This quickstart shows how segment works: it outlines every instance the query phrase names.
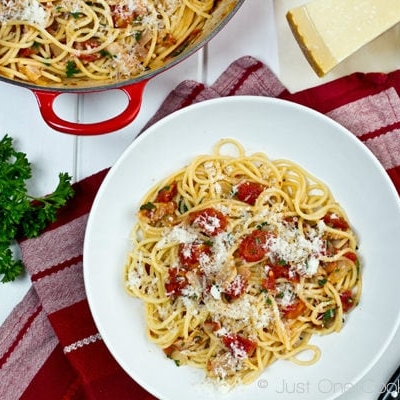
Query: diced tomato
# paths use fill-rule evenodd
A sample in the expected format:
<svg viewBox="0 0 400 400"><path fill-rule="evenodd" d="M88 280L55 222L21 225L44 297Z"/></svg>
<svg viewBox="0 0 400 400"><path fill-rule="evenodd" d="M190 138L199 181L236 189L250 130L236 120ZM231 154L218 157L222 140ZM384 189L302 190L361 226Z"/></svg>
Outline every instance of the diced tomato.
<svg viewBox="0 0 400 400"><path fill-rule="evenodd" d="M144 5L141 5L142 2L136 1L133 8L126 4L121 4L122 2L116 2L116 5L111 5L110 7L115 28L126 28L130 24L135 21L141 19L146 15L147 11Z"/></svg>
<svg viewBox="0 0 400 400"><path fill-rule="evenodd" d="M167 357L171 357L173 353L173 352L177 350L177 347L173 344L169 346L168 347L163 349L163 351Z"/></svg>
<svg viewBox="0 0 400 400"><path fill-rule="evenodd" d="M84 50L90 50L99 47L100 43L100 41L94 38L93 38L86 40L87 41L77 43L79 49Z"/></svg>
<svg viewBox="0 0 400 400"><path fill-rule="evenodd" d="M272 237L272 233L257 229L253 231L242 240L239 245L239 256L245 260L249 262L253 262L260 261L268 252L268 240Z"/></svg>
<svg viewBox="0 0 400 400"><path fill-rule="evenodd" d="M174 357L174 353L176 352L180 352L185 349L185 347L187 343L187 341L185 345L185 341L182 338L178 337L172 344L164 349L163 350L166 355L170 358Z"/></svg>
<svg viewBox="0 0 400 400"><path fill-rule="evenodd" d="M28 58L32 56L33 55L38 53L38 50L34 47L33 46L29 48L21 48L18 53L19 56L21 57Z"/></svg>
<svg viewBox="0 0 400 400"><path fill-rule="evenodd" d="M236 275L235 279L232 281L224 292L225 295L230 299L236 299L240 297L246 290L248 282L247 281L242 275Z"/></svg>
<svg viewBox="0 0 400 400"><path fill-rule="evenodd" d="M260 183L256 182L248 181L244 181L237 186L237 193L236 195L239 200L251 205L254 205L257 199L261 193L265 190L266 186Z"/></svg>
<svg viewBox="0 0 400 400"><path fill-rule="evenodd" d="M163 203L168 202L173 200L177 193L177 186L176 182L174 182L160 189L155 200L155 202L161 202Z"/></svg>
<svg viewBox="0 0 400 400"><path fill-rule="evenodd" d="M356 261L357 263L357 257L356 253L352 252L347 252L343 255L350 260L355 263Z"/></svg>
<svg viewBox="0 0 400 400"><path fill-rule="evenodd" d="M354 305L354 301L352 293L350 290L346 290L340 293L340 297L342 304L343 312L348 312Z"/></svg>
<svg viewBox="0 0 400 400"><path fill-rule="evenodd" d="M195 242L187 244L180 244L178 250L178 255L181 265L184 267L191 269L199 265L201 257L210 256L211 254L211 247L207 244L203 242Z"/></svg>
<svg viewBox="0 0 400 400"><path fill-rule="evenodd" d="M349 228L347 221L343 218L333 213L328 213L323 217L323 221L329 226L335 229L346 230Z"/></svg>
<svg viewBox="0 0 400 400"><path fill-rule="evenodd" d="M125 28L132 23L135 17L135 15L133 12L129 11L128 7L124 5L124 6L119 5L117 6L111 6L112 18L114 25L115 28Z"/></svg>
<svg viewBox="0 0 400 400"><path fill-rule="evenodd" d="M268 265L269 268L266 277L262 279L262 287L267 290L274 290L276 287L276 279L284 278L291 282L299 282L299 275L295 272L290 270L288 265L282 265L276 264L278 265Z"/></svg>
<svg viewBox="0 0 400 400"><path fill-rule="evenodd" d="M186 272L182 269L178 268L170 268L168 272L169 274L169 282L165 283L165 287L167 295L173 297L182 295L182 291L187 287L188 281L186 276Z"/></svg>
<svg viewBox="0 0 400 400"><path fill-rule="evenodd" d="M241 335L237 334L230 334L222 337L222 341L224 345L228 348L234 357L239 358L243 358L246 356L251 356L255 350L257 346L256 342L253 341Z"/></svg>
<svg viewBox="0 0 400 400"><path fill-rule="evenodd" d="M133 15L129 15L113 14L113 17L112 17L115 29L116 28L120 28L124 29L125 28L132 23L133 19Z"/></svg>
<svg viewBox="0 0 400 400"><path fill-rule="evenodd" d="M295 319L304 313L304 312L307 308L303 301L299 300L298 298L295 302L287 306L283 309L283 312L284 316L288 319Z"/></svg>
<svg viewBox="0 0 400 400"><path fill-rule="evenodd" d="M298 227L299 220L298 217L292 216L287 216L282 219L287 223L292 225Z"/></svg>
<svg viewBox="0 0 400 400"><path fill-rule="evenodd" d="M276 279L273 271L271 270L269 270L266 277L262 279L262 287L268 291L271 291L276 289Z"/></svg>
<svg viewBox="0 0 400 400"><path fill-rule="evenodd" d="M79 42L75 43L74 48L77 50L82 51L89 50L97 48L100 44L100 42L93 38L83 42ZM101 58L101 54L99 53L93 53L91 54L79 54L78 57L81 60L87 62L92 62Z"/></svg>
<svg viewBox="0 0 400 400"><path fill-rule="evenodd" d="M95 61L101 58L101 54L99 53L94 53L92 54L81 54L77 57L81 60L87 63Z"/></svg>
<svg viewBox="0 0 400 400"><path fill-rule="evenodd" d="M177 40L171 33L167 32L161 37L160 35L159 42L166 46L172 46L176 44L177 42Z"/></svg>
<svg viewBox="0 0 400 400"><path fill-rule="evenodd" d="M272 266L271 267L273 272L276 279L281 278L285 278L289 280L290 280L290 273L289 266L281 265L274 265Z"/></svg>
<svg viewBox="0 0 400 400"><path fill-rule="evenodd" d="M195 227L197 227L205 234L209 236L215 236L225 231L228 224L228 221L225 215L221 212L211 207L201 210L189 213L189 223Z"/></svg>

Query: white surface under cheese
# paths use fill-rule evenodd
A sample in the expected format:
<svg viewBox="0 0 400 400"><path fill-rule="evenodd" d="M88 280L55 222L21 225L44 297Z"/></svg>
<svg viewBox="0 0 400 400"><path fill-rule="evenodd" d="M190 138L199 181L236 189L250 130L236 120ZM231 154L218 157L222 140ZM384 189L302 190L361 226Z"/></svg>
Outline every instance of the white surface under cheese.
<svg viewBox="0 0 400 400"><path fill-rule="evenodd" d="M342 61L368 43L395 25L400 21L400 1L396 0L314 0L304 5L289 10L287 14L288 21L294 35L310 64L319 76L323 76Z"/></svg>

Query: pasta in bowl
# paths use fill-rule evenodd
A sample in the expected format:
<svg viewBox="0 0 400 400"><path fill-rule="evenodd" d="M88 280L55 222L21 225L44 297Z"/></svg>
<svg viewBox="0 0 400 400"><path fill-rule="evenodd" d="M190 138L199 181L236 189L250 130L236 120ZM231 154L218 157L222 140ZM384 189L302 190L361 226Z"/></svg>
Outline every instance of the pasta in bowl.
<svg viewBox="0 0 400 400"><path fill-rule="evenodd" d="M165 354L179 365L187 364L200 368L218 384L230 386L254 382L269 364L278 359L287 359L306 365L317 362L321 349L308 343L312 334L327 334L341 331L346 314L356 306L361 294L361 272L357 248L357 239L345 213L325 184L290 160L270 160L264 152L246 155L242 145L234 139L223 139L216 144L212 154L198 156L185 167L155 185L143 198L132 235L133 246L126 264L124 278L128 293L144 301L148 338L162 348ZM308 360L297 358L298 353L312 352ZM233 147L233 155L223 155L224 146Z"/></svg>
<svg viewBox="0 0 400 400"><path fill-rule="evenodd" d="M391 305L400 303L400 293L397 289L400 273L397 262L400 257L400 210L396 191L384 169L363 143L334 121L312 110L286 101L262 97L235 96L206 101L185 108L164 118L149 128L132 143L107 174L94 202L86 229L83 260L85 287L91 311L102 338L116 360L131 377L157 398L169 400L191 396L191 400L222 400L263 399L298 400L301 394L314 400L333 400L353 386L363 391L364 378L388 347L399 324L399 312ZM240 165L243 181L260 181L264 188L253 205L241 200L253 201L243 193L252 192L248 183L241 187L233 175L218 182L225 175L206 166L203 173L189 174L192 160L218 159L222 166L229 157L242 158L252 160ZM168 229L152 213L153 205L162 204L169 197L167 188L175 180L178 196L190 193L184 204L175 196L178 209L176 219L172 219L174 233L167 234ZM215 235L198 233L202 218L197 220L196 213L212 208L226 218L225 230ZM203 268L212 281L218 253L233 261L225 280L218 275L219 285L196 286ZM268 255L259 260L246 261L242 243L263 242ZM201 335L188 336L200 349L193 365L185 365L194 354L178 337L182 326L183 335L196 325ZM179 248L187 245L190 251L182 250L183 262L189 265L179 270L184 274L181 281L165 271L164 264L180 263ZM132 240L136 223L144 230L137 240L144 259L142 272L135 272L137 254ZM242 369L236 373L217 368L215 361L225 353ZM162 304L177 322L166 333L158 318ZM141 295L140 276L145 284L151 282L145 300L157 299L157 293L166 294L160 303L148 303L131 295ZM285 189L294 193L297 189L301 199L298 203L303 214L296 217L293 207L297 204L284 194ZM291 318L284 313L301 301L305 307L301 316ZM196 248L203 249L208 257L201 257L203 265L190 266ZM204 246L190 246L191 240L181 240L187 230L204 242ZM163 249L153 248L161 230L165 230ZM177 317L184 307L192 307L194 316ZM213 312L214 319L206 317L204 334L200 328L204 312ZM230 142L213 149L223 138L230 138L241 145L237 147ZM215 181L210 190L196 191L201 185L207 185L210 177ZM288 252L277 253L278 231L283 235L279 242ZM203 352L207 347L217 355L206 361ZM304 178L314 183L310 194L305 191ZM253 162L267 165L259 172L251 166ZM279 210L278 202L289 203L288 210ZM325 299L332 304L318 307L318 299ZM328 236L334 233L348 236L342 240ZM131 252L132 267L123 268ZM269 169L271 182L260 177ZM286 327L290 327L299 334L286 335ZM268 210L262 219L256 207ZM219 204L219 193L224 193L224 207ZM209 300L208 306L200 303L201 295ZM336 262L345 268L339 273L334 267ZM209 203L196 202L196 193ZM271 329L276 321L285 329ZM245 287L246 292L229 302ZM293 249L298 247L298 258L294 257ZM311 220L313 208L320 208ZM351 290L353 296L347 298L346 290ZM126 293L126 276L130 282ZM148 315L154 317L147 326ZM221 239L231 236L233 242ZM308 340L307 348L300 347ZM305 324L310 331L302 331ZM246 211L248 218L240 217ZM190 176L195 179L192 187Z"/></svg>

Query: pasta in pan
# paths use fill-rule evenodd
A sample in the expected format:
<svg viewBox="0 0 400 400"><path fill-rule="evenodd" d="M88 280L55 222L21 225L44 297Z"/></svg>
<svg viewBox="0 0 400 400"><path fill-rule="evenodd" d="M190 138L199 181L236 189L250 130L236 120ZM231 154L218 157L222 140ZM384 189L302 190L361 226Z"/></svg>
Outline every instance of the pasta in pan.
<svg viewBox="0 0 400 400"><path fill-rule="evenodd" d="M10 0L0 0L0 76L43 85L73 82L73 79L86 79L104 82L122 80L137 76L144 72L164 65L168 59L177 56L188 45L201 34L205 23L210 17L217 2L212 0Z"/></svg>
<svg viewBox="0 0 400 400"><path fill-rule="evenodd" d="M232 139L223 139L216 144L211 155L199 155L188 165L154 186L143 198L132 233L133 246L124 269L125 288L131 296L142 299L145 306L148 337L179 365L187 364L202 369L213 382L231 386L252 383L267 366L279 359L286 359L305 365L316 363L320 355L320 349L308 341L314 333L322 335L341 331L345 315L358 304L362 285L356 236L344 211L334 198L326 185L293 162L281 159L272 161L263 153L246 154L241 144Z"/></svg>

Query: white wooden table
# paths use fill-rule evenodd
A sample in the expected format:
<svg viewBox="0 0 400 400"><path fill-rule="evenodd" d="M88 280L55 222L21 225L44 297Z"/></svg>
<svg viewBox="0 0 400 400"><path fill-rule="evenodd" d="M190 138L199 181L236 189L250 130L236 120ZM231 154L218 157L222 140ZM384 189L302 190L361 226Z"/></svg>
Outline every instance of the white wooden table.
<svg viewBox="0 0 400 400"><path fill-rule="evenodd" d="M142 106L138 116L130 125L116 132L96 137L77 137L57 132L48 127L41 116L33 93L27 89L0 82L0 137L7 133L13 137L15 146L21 151L25 152L33 165L33 178L30 183L30 191L35 194L46 194L54 189L58 179L58 172L69 172L75 181L79 180L106 167L111 166L136 136L147 121L153 115L169 92L184 79L193 79L211 85L232 61L244 55L252 55L269 65L274 71L278 71L278 66L273 7L273 0L246 0L243 6L228 24L205 48L171 69L152 79L145 88ZM91 122L100 121L115 115L123 110L127 101L124 92L116 90L100 93L80 95L66 94L56 98L55 109L59 116L72 121ZM398 333L389 348L365 377L356 385L352 385L347 382L332 382L328 384L329 376L321 387L328 395L340 395L340 400L374 400L400 361L400 334ZM25 275L14 282L0 286L0 323L2 323L12 309L23 297L30 285L29 277ZM305 383L300 381L293 399L308 399ZM336 367L338 368L347 360L338 360ZM264 390L260 382L260 390ZM275 398L279 400L278 392Z"/></svg>

